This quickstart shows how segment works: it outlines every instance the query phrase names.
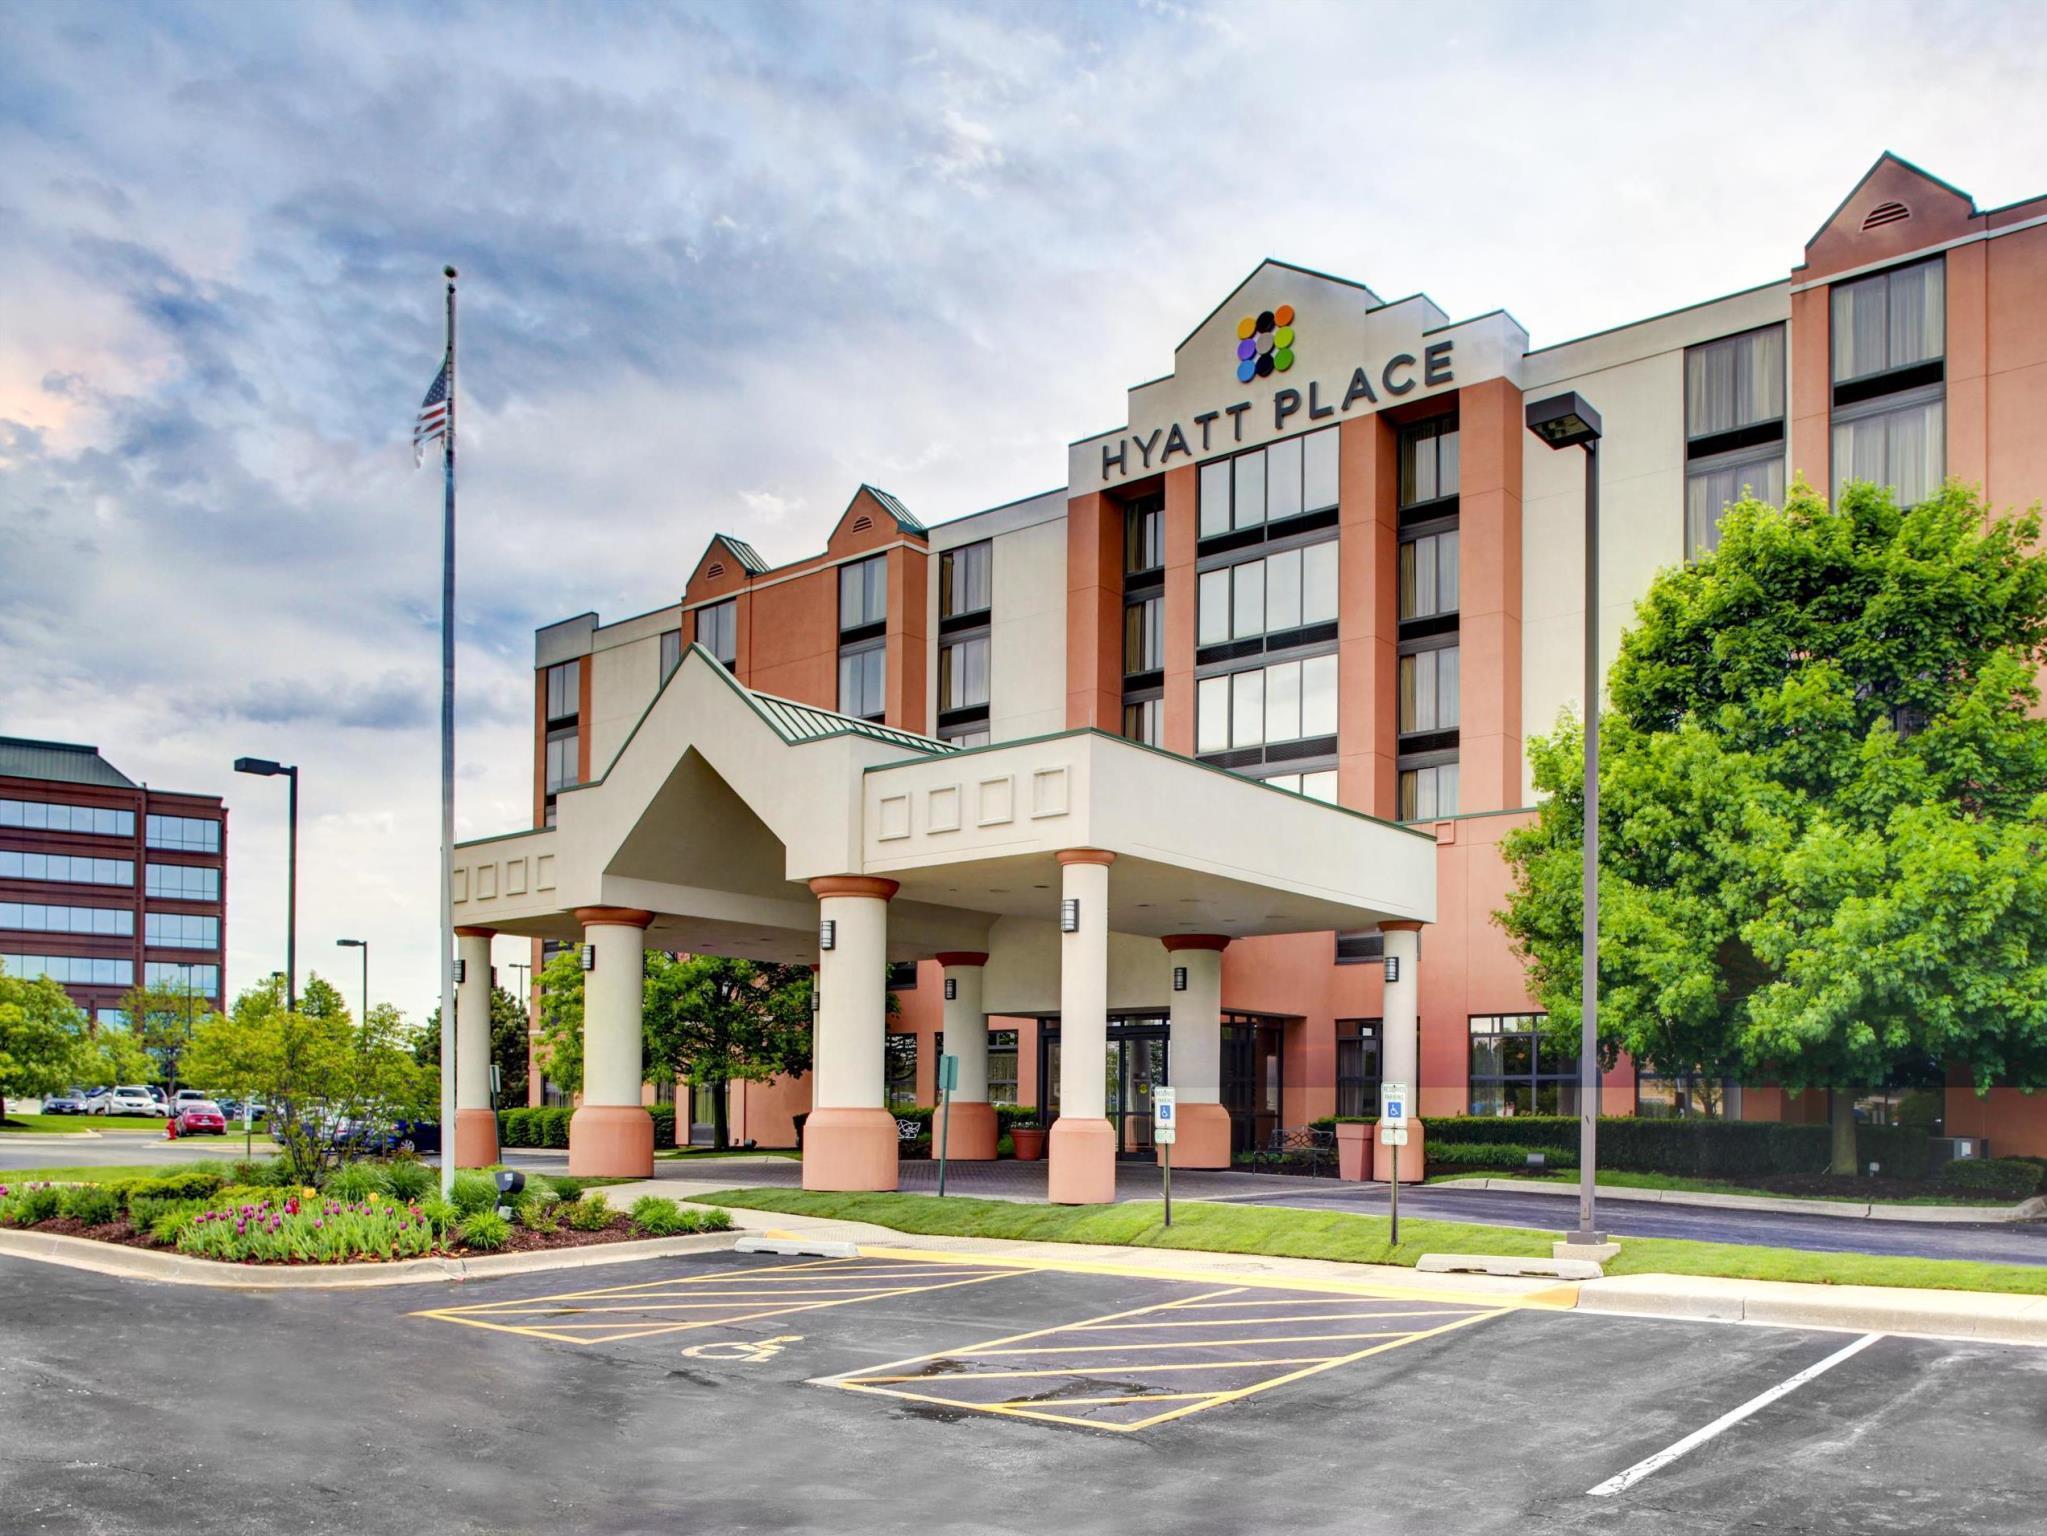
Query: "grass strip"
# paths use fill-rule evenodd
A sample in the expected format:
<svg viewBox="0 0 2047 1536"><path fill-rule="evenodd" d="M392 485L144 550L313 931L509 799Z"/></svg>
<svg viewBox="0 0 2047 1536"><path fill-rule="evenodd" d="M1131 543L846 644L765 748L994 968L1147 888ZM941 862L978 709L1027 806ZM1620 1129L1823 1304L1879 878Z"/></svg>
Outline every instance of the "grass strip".
<svg viewBox="0 0 2047 1536"><path fill-rule="evenodd" d="M919 1234L1213 1251L1410 1266L1424 1253L1477 1253L1548 1258L1558 1233L1421 1219L1403 1219L1400 1245L1391 1245L1387 1218L1357 1214L1181 1201L1169 1230L1156 1201L1070 1207L896 1193L832 1193L749 1187L693 1197L697 1203L861 1222ZM1622 1253L1605 1267L1607 1275L1664 1274L2022 1294L2047 1294L2047 1267L1830 1252L1673 1239L1622 1238Z"/></svg>
<svg viewBox="0 0 2047 1536"><path fill-rule="evenodd" d="M1597 1171L1598 1188L1635 1188L1729 1195L1778 1200L1970 1207L2014 1204L1985 1194L1970 1197L1934 1195L1897 1197L1846 1193L1817 1195L1787 1192L1719 1180L1665 1174L1603 1169ZM1510 1178L1521 1181L1551 1183L1574 1191L1579 1183L1577 1171L1562 1170L1539 1173L1507 1169L1495 1172L1474 1170L1432 1175L1425 1182L1434 1185L1486 1179Z"/></svg>

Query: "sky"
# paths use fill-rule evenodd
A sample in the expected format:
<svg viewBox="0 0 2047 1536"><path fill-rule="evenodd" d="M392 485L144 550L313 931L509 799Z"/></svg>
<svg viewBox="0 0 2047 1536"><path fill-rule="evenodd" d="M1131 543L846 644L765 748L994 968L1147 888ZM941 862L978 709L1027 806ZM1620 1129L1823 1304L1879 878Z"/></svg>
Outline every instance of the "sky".
<svg viewBox="0 0 2047 1536"><path fill-rule="evenodd" d="M1506 307L1541 346L1780 277L1877 155L1889 148L1994 206L2047 191L2047 94L2037 89L2047 10L2036 5L950 4L149 4L0 0L0 733L87 742L154 787L226 795L230 809L228 984L236 990L283 964L284 788L229 771L240 754L301 765L299 966L358 985L337 937L371 941L371 995L422 1019L436 992L440 475L412 468L410 420L441 359L443 264L463 272L457 836L508 832L531 822L532 630L586 610L612 620L673 602L712 532L739 533L775 564L814 552L860 482L878 483L933 523L1063 484L1065 443L1124 421L1124 389L1169 370L1173 346L1267 255L1362 281L1389 298L1425 291L1454 319Z"/></svg>

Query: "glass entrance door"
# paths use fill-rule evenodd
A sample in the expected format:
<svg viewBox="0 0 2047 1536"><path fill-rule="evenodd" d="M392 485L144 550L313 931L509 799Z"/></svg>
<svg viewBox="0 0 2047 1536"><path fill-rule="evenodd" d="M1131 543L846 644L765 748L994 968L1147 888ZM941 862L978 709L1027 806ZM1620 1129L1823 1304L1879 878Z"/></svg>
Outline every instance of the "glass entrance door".
<svg viewBox="0 0 2047 1536"><path fill-rule="evenodd" d="M1154 1156L1152 1088L1168 1084L1169 1024L1155 1014L1110 1019L1104 1062L1104 1113L1115 1130L1119 1154L1130 1158ZM1042 1020L1039 1032L1041 1118L1048 1126L1060 1110L1061 1039L1057 1020Z"/></svg>

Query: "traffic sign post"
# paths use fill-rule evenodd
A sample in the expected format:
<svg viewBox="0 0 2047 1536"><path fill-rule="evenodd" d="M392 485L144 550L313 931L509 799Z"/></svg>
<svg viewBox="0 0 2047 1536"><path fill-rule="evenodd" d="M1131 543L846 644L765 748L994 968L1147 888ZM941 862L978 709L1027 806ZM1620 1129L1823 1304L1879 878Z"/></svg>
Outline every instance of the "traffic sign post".
<svg viewBox="0 0 2047 1536"><path fill-rule="evenodd" d="M949 1095L957 1086L959 1058L955 1055L947 1054L941 1057L939 1065L940 1108L938 1197L943 1198L945 1194L947 1166L947 1149L949 1142Z"/></svg>
<svg viewBox="0 0 2047 1536"><path fill-rule="evenodd" d="M1379 1142L1390 1150L1389 1206L1390 1210L1390 1243L1397 1248L1399 1241L1399 1148L1408 1142L1407 1109L1409 1098L1407 1084L1398 1082L1384 1082L1381 1091L1381 1111L1379 1123Z"/></svg>
<svg viewBox="0 0 2047 1536"><path fill-rule="evenodd" d="M1154 1141L1160 1152L1161 1159L1164 1225L1169 1228L1172 1222L1170 1179L1171 1149L1176 1139L1176 1092L1168 1087L1155 1087L1152 1091L1154 1119Z"/></svg>

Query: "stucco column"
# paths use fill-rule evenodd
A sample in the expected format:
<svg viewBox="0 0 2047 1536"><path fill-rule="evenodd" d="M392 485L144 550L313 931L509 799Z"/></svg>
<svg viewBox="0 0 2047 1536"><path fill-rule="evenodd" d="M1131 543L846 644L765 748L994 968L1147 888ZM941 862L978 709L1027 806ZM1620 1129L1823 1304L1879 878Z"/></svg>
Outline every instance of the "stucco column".
<svg viewBox="0 0 2047 1536"><path fill-rule="evenodd" d="M887 907L898 886L893 880L851 875L816 878L809 885L819 902L820 944L813 1051L813 1106L803 1126L802 1174L805 1189L837 1191L884 1191L897 1189L898 1131L885 1102L885 1075ZM831 948L823 947L823 924L831 924Z"/></svg>
<svg viewBox="0 0 2047 1536"><path fill-rule="evenodd" d="M935 1114L932 1135L933 1156L937 1155L943 1133L946 1153L951 1160L995 1160L999 1138L997 1115L988 1100L987 1077L988 1047L987 1019L982 1007L985 952L952 952L936 955L944 970L942 1023L944 1052L958 1059L958 1082L945 1110Z"/></svg>
<svg viewBox="0 0 2047 1536"><path fill-rule="evenodd" d="M571 1117L569 1171L573 1175L651 1177L653 1170L653 1124L642 1102L642 1012L644 993L644 933L654 915L638 909L595 907L578 909L577 916L593 954L593 966L584 976L584 1067L581 1105Z"/></svg>
<svg viewBox="0 0 2047 1536"><path fill-rule="evenodd" d="M1221 1103L1221 964L1228 937L1209 934L1166 935L1161 941L1168 953L1171 1030L1169 1053L1170 1082L1175 1092L1177 1135L1171 1154L1174 1165L1185 1168L1229 1168L1231 1143L1229 1115ZM1177 972L1185 969L1185 988L1177 987Z"/></svg>
<svg viewBox="0 0 2047 1536"><path fill-rule="evenodd" d="M1424 1135L1415 1105L1419 1099L1418 982L1420 923L1405 920L1383 922L1384 952L1389 967L1397 966L1398 976L1384 981L1382 1013L1382 1080L1406 1084L1409 1094L1409 1143L1400 1150L1400 1182L1418 1182L1423 1178L1425 1158ZM1390 1176L1392 1150L1378 1145L1374 1136L1374 1175L1382 1181Z"/></svg>
<svg viewBox="0 0 2047 1536"><path fill-rule="evenodd" d="M456 1124L454 1130L454 1152L457 1168L486 1167L498 1161L497 1119L490 1103L491 1033L491 941L496 931L486 927L458 927L455 931L464 978L456 990Z"/></svg>
<svg viewBox="0 0 2047 1536"><path fill-rule="evenodd" d="M1100 849L1073 849L1057 854L1062 870L1062 900L1078 901L1077 930L1061 933L1060 1114L1049 1135L1048 1197L1058 1204L1108 1203L1115 1196L1115 1133L1105 1116L1109 868L1116 856Z"/></svg>

